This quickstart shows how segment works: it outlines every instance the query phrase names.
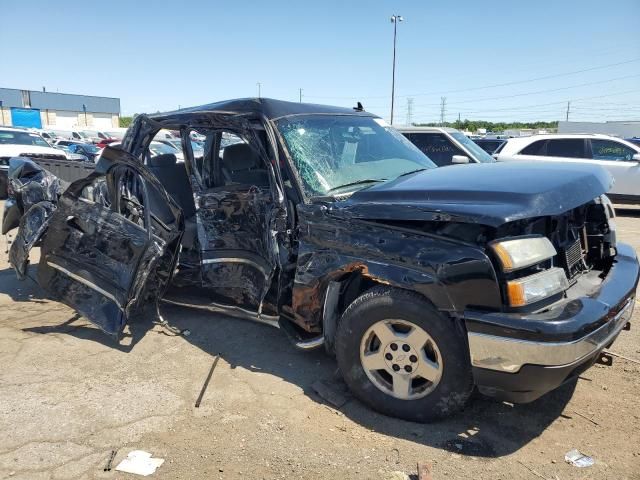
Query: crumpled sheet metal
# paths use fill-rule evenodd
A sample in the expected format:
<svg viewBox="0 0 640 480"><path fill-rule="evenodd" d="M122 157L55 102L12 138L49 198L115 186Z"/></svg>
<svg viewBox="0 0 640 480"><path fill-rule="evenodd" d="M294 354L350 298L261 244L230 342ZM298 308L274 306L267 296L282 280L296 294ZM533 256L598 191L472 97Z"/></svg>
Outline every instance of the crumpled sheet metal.
<svg viewBox="0 0 640 480"><path fill-rule="evenodd" d="M10 160L8 176L16 198L21 200L23 204L25 213L34 205L43 201L47 201L55 203L62 192L63 186L58 178L44 169L32 160L21 157L15 157Z"/></svg>
<svg viewBox="0 0 640 480"><path fill-rule="evenodd" d="M56 207L51 201L42 201L33 205L21 218L18 232L11 246L9 254L9 262L14 268L19 280L25 280L27 270L29 263L29 253L31 249L42 236L48 227L52 215Z"/></svg>

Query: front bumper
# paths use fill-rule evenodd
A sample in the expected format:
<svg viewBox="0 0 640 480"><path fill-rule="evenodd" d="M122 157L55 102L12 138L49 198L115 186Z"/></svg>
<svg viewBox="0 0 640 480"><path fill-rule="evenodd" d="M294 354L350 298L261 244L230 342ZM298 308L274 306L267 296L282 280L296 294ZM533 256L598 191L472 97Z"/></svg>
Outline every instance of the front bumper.
<svg viewBox="0 0 640 480"><path fill-rule="evenodd" d="M611 345L625 326L630 322L635 302L635 295L640 269L634 249L627 244L618 244L616 257L613 265L597 290L587 295L563 301L540 313L492 313L468 311L465 315L474 379L481 392L505 400L521 403L532 401L578 375L593 364L603 349Z"/></svg>

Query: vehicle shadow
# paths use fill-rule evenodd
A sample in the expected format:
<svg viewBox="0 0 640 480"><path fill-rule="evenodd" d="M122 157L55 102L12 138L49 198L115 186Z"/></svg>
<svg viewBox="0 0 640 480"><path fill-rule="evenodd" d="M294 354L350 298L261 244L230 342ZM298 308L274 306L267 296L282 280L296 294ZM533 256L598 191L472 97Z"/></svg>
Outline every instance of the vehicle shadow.
<svg viewBox="0 0 640 480"><path fill-rule="evenodd" d="M319 403L327 403L313 389L314 382L321 380L348 401L339 409L345 416L368 429L387 435L469 456L495 458L513 453L540 435L552 423L561 416L575 389L575 382L555 391L528 405L513 405L497 401L475 394L465 410L449 419L426 425L404 421L378 414L349 395L346 387L340 378L335 360L324 353L324 349L308 352L297 351L282 332L272 327L199 310L163 304L160 311L169 326L158 326L157 319L151 314L128 325L120 342L105 334L79 315L75 315L60 324L27 327L22 330L40 334L64 334L91 341L125 352L131 351L140 339L149 333L175 336L186 330L190 333L180 337L213 357L218 353L231 368L241 367L247 370L270 374L302 388L308 397ZM15 277L9 282L5 281L6 271L0 271L0 293L5 293L18 302L39 301L43 296L41 289L32 281L16 282Z"/></svg>
<svg viewBox="0 0 640 480"><path fill-rule="evenodd" d="M638 208L623 207L619 207L615 209L616 216L623 217L640 217L640 209Z"/></svg>
<svg viewBox="0 0 640 480"><path fill-rule="evenodd" d="M125 329L119 341L98 329L80 315L75 313L62 323L21 328L21 331L42 334L54 333L59 334L70 334L78 338L95 342L125 352L129 352L142 337L150 330L154 328L155 324L151 315L134 323ZM51 301L44 291L39 286L35 280L37 265L30 265L28 272L28 277L22 281L18 280L14 270L10 268L0 270L0 294L6 294L13 302L26 303L34 303L45 304ZM11 321L11 314L3 316L3 320Z"/></svg>
<svg viewBox="0 0 640 480"><path fill-rule="evenodd" d="M373 431L463 455L493 458L511 454L542 434L547 427L561 416L576 387L575 381L528 405L514 405L497 401L475 394L466 409L451 418L430 424L413 423L378 414L349 395L346 387L340 378L335 359L325 354L323 348L310 352L302 352L294 349L283 333L271 327L177 306L168 305L163 308L163 317L175 327L191 331L185 340L212 355L219 354L233 368L239 366L248 370L271 374L301 387L307 396L319 403L327 403L311 388L314 382L321 380L340 395L345 396L349 400L339 409L343 414L355 422Z"/></svg>
<svg viewBox="0 0 640 480"><path fill-rule="evenodd" d="M29 274L31 276L23 281L18 280L15 271L10 267L0 270L0 293L8 295L14 302L29 302L44 303L46 299L46 295L32 279L35 274L35 269L30 267Z"/></svg>

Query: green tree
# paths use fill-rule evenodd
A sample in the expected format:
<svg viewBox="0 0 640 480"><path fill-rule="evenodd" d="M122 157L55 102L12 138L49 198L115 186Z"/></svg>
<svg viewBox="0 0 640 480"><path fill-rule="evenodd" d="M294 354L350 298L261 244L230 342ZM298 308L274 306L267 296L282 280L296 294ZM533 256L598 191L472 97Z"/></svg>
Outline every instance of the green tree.
<svg viewBox="0 0 640 480"><path fill-rule="evenodd" d="M127 117L120 117L119 120L119 126L123 128L128 128L131 124L133 120L133 117L129 116Z"/></svg>
<svg viewBox="0 0 640 480"><path fill-rule="evenodd" d="M489 132L499 133L509 129L557 129L558 121L515 122L494 122L482 120L474 120L464 119L464 120L452 122L445 122L444 126L451 127L461 130L475 132L479 129L484 128ZM440 126L440 123L423 123L421 124L416 124L416 126Z"/></svg>

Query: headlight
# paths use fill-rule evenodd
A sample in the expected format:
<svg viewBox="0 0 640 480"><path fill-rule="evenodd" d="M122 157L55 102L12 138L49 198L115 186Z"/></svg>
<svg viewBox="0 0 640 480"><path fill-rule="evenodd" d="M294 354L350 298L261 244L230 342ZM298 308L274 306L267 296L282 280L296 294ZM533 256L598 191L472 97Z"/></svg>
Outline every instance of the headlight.
<svg viewBox="0 0 640 480"><path fill-rule="evenodd" d="M496 242L490 245L502 265L503 271L508 272L531 266L553 257L557 254L556 250L549 240L545 237L532 237L530 238L520 238Z"/></svg>
<svg viewBox="0 0 640 480"><path fill-rule="evenodd" d="M507 292L510 306L518 307L530 304L566 290L568 287L568 282L564 270L556 267L536 274L507 282Z"/></svg>

